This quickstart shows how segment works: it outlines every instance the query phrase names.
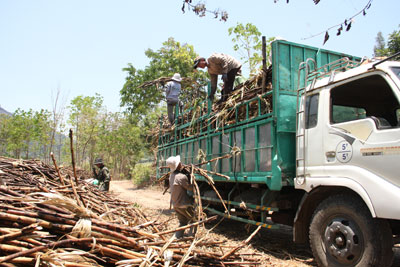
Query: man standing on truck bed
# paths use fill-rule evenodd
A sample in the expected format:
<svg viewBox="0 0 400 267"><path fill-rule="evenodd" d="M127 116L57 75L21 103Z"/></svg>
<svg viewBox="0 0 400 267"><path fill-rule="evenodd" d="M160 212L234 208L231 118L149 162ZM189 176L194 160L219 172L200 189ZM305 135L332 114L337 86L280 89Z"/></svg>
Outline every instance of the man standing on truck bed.
<svg viewBox="0 0 400 267"><path fill-rule="evenodd" d="M187 194L187 190L193 191L193 187L189 182L188 176L182 172L183 169L180 160L180 156L175 156L169 157L166 161L167 166L170 168L171 172L169 179L169 184L171 196L171 202L178 218L179 222L179 228L193 222L195 218L194 214L193 201L191 197ZM175 233L175 238L182 238L185 230L180 230ZM189 233L190 236L194 235L194 227L191 227Z"/></svg>
<svg viewBox="0 0 400 267"><path fill-rule="evenodd" d="M166 94L167 106L168 118L171 125L171 127L174 123L175 119L175 107L179 102L179 97L181 89L181 77L179 73L175 73L172 77L170 81L166 84Z"/></svg>
<svg viewBox="0 0 400 267"><path fill-rule="evenodd" d="M207 67L211 82L211 93L208 98L213 101L216 90L218 75L222 75L222 79L224 83L221 98L218 103L222 103L226 101L230 92L233 91L233 84L236 76L238 72L241 68L241 63L233 57L229 55L221 53L213 53L207 60L202 57L197 57L194 62L194 69L198 68L203 68Z"/></svg>

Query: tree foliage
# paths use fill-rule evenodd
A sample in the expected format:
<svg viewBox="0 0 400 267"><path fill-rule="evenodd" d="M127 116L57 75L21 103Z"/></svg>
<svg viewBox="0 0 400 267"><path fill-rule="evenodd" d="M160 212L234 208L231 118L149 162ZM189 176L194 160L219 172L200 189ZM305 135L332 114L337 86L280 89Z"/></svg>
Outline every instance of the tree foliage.
<svg viewBox="0 0 400 267"><path fill-rule="evenodd" d="M76 164L90 170L95 158L101 157L114 175L123 177L127 177L131 168L146 154L145 141L146 137L144 134L143 127L133 124L125 114L117 112L108 112L103 105L103 97L97 94L94 96L79 96L73 99L69 108L69 114L68 123L74 130L74 145ZM66 143L65 149L70 149Z"/></svg>
<svg viewBox="0 0 400 267"><path fill-rule="evenodd" d="M249 64L250 74L255 74L259 66L262 61L262 45L261 34L256 26L251 23L244 25L241 23L237 23L236 27L230 27L228 30L229 35L233 35L232 41L234 44L234 50L238 51L244 64ZM268 45L266 50L266 54L269 55L270 51L270 45ZM269 43L275 38L269 38L267 41Z"/></svg>
<svg viewBox="0 0 400 267"><path fill-rule="evenodd" d="M400 52L400 24L399 26L399 30L394 30L390 35L389 33L387 44L385 41L384 37L382 36L382 32L378 32L376 39L376 44L374 47L374 56L378 57L385 56L389 56L394 54L398 52Z"/></svg>
<svg viewBox="0 0 400 267"><path fill-rule="evenodd" d="M381 57L387 54L387 50L386 45L384 38L382 34L382 32L378 32L376 39L375 37L376 43L376 44L374 47L374 56L377 57Z"/></svg>
<svg viewBox="0 0 400 267"><path fill-rule="evenodd" d="M103 102L103 98L97 94L93 97L85 96L78 96L73 99L69 107L70 111L68 122L74 130L74 138L75 144L74 144L76 155L76 163L82 167L87 159L91 163L94 157L95 146L99 132L99 121L101 121L101 110Z"/></svg>
<svg viewBox="0 0 400 267"><path fill-rule="evenodd" d="M127 114L116 112L107 112L103 104L103 97L97 94L93 96L78 96L71 100L68 110L69 115L67 119L68 127L74 129L74 152L77 166L89 170L95 157L102 157L114 176L129 177L130 172L137 162L144 157L152 157L148 149L150 145L146 143L149 138L147 129L154 128L157 121L155 115L149 116L138 125L132 123ZM53 139L54 123L52 114L46 110L35 112L31 110L26 111L19 109L11 116L0 114L0 155L18 158L36 158L51 163L50 152L61 157L57 160L59 164L71 164L70 143L66 135L57 131ZM51 148L51 140L55 140L53 146L54 152ZM62 153L58 153L58 149L62 150Z"/></svg>
<svg viewBox="0 0 400 267"><path fill-rule="evenodd" d="M16 158L28 158L32 157L37 158L41 158L47 161L49 160L50 134L52 130L50 122L51 115L48 111L44 110L37 112L31 110L27 111L17 109L12 116L4 115L0 115L0 138L1 140L0 151L3 155L12 156Z"/></svg>
<svg viewBox="0 0 400 267"><path fill-rule="evenodd" d="M117 173L121 176L128 177L130 169L146 154L145 145L145 138L142 132L142 128L136 125L132 124L128 117L121 113L117 112L118 113L105 113L103 120L99 124L99 130L98 140L96 144L96 154L104 159L108 164L115 174Z"/></svg>
<svg viewBox="0 0 400 267"><path fill-rule="evenodd" d="M193 72L193 61L197 55L194 50L192 45L186 44L182 44L173 38L169 38L166 42L163 43L161 48L155 51L151 49L145 50L145 55L149 58L150 62L144 69L140 70L136 69L130 62L127 67L122 70L127 72L126 81L120 92L121 96L121 105L127 108L127 111L131 114L133 119L137 122L150 112L154 111L156 107L164 98L162 89L157 86L152 86L144 88L139 87L145 82L150 81L163 77L171 77L175 73L180 73L181 77L187 77L196 80L200 79L206 75L202 72ZM183 94L187 90L191 90L191 88L182 88Z"/></svg>
<svg viewBox="0 0 400 267"><path fill-rule="evenodd" d="M388 47L389 54L394 54L398 52L400 52L400 26L399 24L399 29L397 32L396 30L392 32L389 36L387 45Z"/></svg>
<svg viewBox="0 0 400 267"><path fill-rule="evenodd" d="M197 16L202 17L203 17L208 13L212 14L215 19L219 19L221 21L227 21L228 17L228 13L224 10L217 9L212 11L212 10L207 9L204 3L200 2L193 4L192 5L192 0L183 0L183 4L181 9L184 14L186 9L190 11L190 10L194 12Z"/></svg>

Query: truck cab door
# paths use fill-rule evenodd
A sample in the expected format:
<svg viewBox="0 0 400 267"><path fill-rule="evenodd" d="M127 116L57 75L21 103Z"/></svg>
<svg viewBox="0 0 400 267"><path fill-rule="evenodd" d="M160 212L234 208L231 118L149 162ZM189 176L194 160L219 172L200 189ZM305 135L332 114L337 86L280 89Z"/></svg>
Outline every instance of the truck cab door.
<svg viewBox="0 0 400 267"><path fill-rule="evenodd" d="M325 116L326 120L323 147L326 173L334 174L340 177L347 177L356 181L364 186L372 186L377 180L382 179L400 187L399 171L400 153L400 141L399 112L400 106L398 89L391 79L387 78L384 72L376 72L366 74L337 84L330 88L327 98L329 105ZM370 192L374 192L372 187Z"/></svg>
<svg viewBox="0 0 400 267"><path fill-rule="evenodd" d="M320 114L324 109L323 101L320 101L321 97L321 93L317 91L309 93L302 97L302 101L305 101L303 115L299 116L297 135L297 176L318 176L323 175L324 157L323 158L324 152L322 148L323 144L323 135L324 129Z"/></svg>

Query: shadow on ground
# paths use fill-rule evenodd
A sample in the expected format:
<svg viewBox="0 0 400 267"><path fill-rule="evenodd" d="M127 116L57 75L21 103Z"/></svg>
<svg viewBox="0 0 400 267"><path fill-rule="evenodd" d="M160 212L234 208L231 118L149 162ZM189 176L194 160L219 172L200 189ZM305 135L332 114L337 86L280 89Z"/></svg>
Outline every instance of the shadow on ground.
<svg viewBox="0 0 400 267"><path fill-rule="evenodd" d="M254 236L250 242L253 248L263 253L271 255L279 259L285 260L294 259L294 258L300 260L305 264L311 266L316 266L311 251L307 245L301 245L293 243L292 232L292 228L287 226L282 225L280 229L269 230L264 228L259 231L256 236ZM218 227L214 231L215 233L223 235L232 240L239 241L239 242L247 239L257 227L255 226L232 220L224 219ZM216 222L205 225L207 228L211 228Z"/></svg>

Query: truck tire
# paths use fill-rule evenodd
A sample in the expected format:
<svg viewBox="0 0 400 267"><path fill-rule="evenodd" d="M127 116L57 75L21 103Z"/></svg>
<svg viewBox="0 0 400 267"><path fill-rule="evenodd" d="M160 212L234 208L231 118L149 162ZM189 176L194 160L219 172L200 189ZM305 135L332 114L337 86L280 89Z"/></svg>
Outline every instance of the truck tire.
<svg viewBox="0 0 400 267"><path fill-rule="evenodd" d="M309 232L310 244L315 260L319 266L327 266L331 267L338 266L390 266L393 259L393 238L390 227L387 221L372 218L368 209L362 201L356 197L348 195L333 195L319 204L312 217Z"/></svg>

